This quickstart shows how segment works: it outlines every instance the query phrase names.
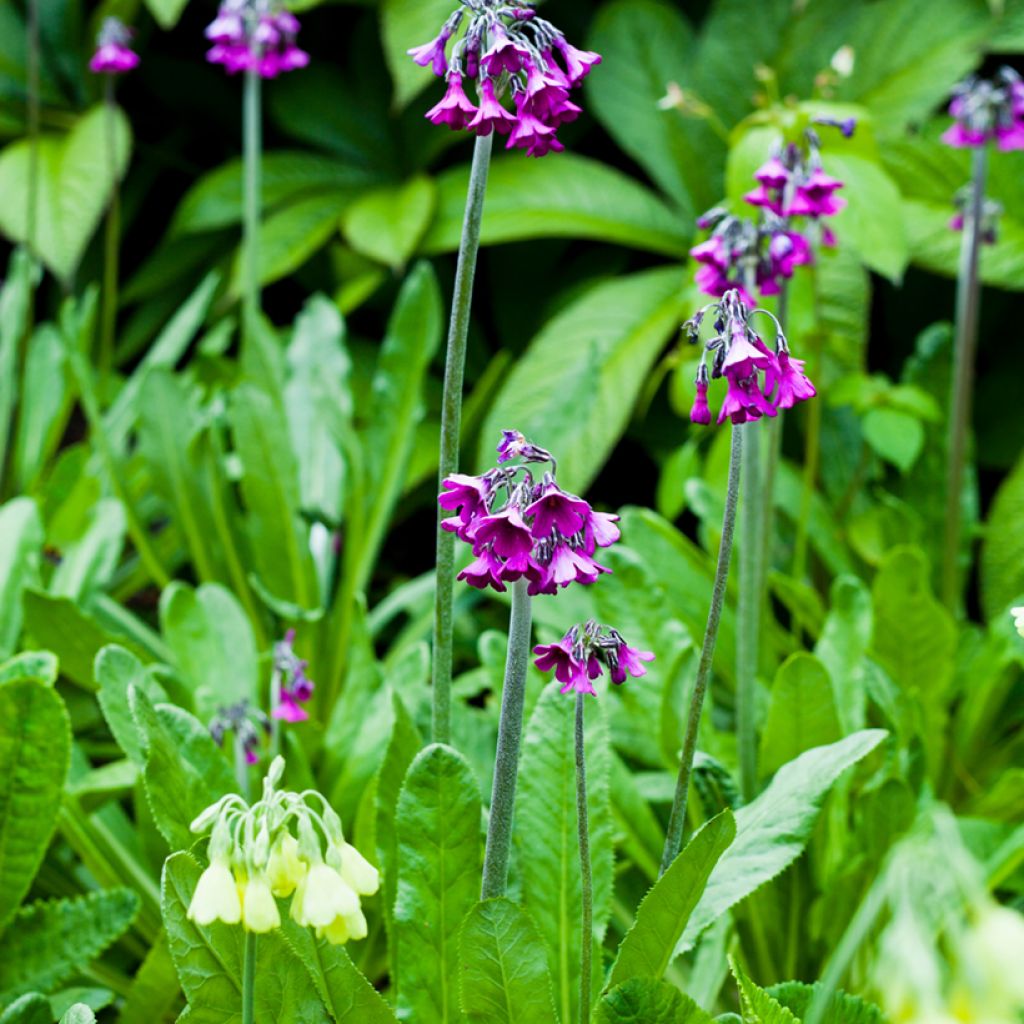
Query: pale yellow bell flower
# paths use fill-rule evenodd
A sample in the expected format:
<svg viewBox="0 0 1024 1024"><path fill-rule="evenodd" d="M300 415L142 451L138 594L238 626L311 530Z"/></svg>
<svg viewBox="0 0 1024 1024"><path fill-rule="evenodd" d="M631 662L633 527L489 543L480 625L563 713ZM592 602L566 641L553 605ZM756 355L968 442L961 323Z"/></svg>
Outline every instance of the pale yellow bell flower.
<svg viewBox="0 0 1024 1024"><path fill-rule="evenodd" d="M360 908L353 913L339 916L326 927L316 929L317 938L326 938L332 945L341 945L350 940L359 940L365 938L368 932L367 922Z"/></svg>
<svg viewBox="0 0 1024 1024"><path fill-rule="evenodd" d="M356 848L347 842L343 842L337 847L341 860L341 874L345 881L360 895L371 895L377 892L379 887L379 872Z"/></svg>
<svg viewBox="0 0 1024 1024"><path fill-rule="evenodd" d="M245 886L242 907L242 923L247 930L256 933L264 933L279 927L281 923L279 911L267 879L261 875L254 875Z"/></svg>
<svg viewBox="0 0 1024 1024"><path fill-rule="evenodd" d="M299 843L289 832L283 832L271 850L266 869L267 880L274 896L285 898L292 894L306 873L307 867L299 855Z"/></svg>
<svg viewBox="0 0 1024 1024"><path fill-rule="evenodd" d="M241 919L242 910L238 887L226 859L219 859L211 862L201 875L187 912L188 919L201 926L207 926L218 920L228 924L238 924Z"/></svg>
<svg viewBox="0 0 1024 1024"><path fill-rule="evenodd" d="M340 916L350 915L359 911L359 899L352 887L344 880L338 871L321 862L311 866L307 874L297 887L292 902L291 915L298 925L324 929Z"/></svg>

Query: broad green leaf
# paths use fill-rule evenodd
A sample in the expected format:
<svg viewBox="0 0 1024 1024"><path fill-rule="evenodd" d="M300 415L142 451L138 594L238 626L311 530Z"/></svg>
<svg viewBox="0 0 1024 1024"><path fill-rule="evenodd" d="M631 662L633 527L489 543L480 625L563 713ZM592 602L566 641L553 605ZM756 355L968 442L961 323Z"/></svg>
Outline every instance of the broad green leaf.
<svg viewBox="0 0 1024 1024"><path fill-rule="evenodd" d="M481 901L467 915L460 931L461 989L461 1005L469 1024L547 1024L555 1018L551 979L544 948L533 922L519 906L505 897Z"/></svg>
<svg viewBox="0 0 1024 1024"><path fill-rule="evenodd" d="M524 908L536 925L547 950L559 1018L564 1021L575 1021L579 987L581 897L574 746L574 700L560 693L557 682L547 685L530 716L523 741L515 811L515 842ZM608 728L599 701L585 701L585 729L588 811L592 870L594 941L600 944L611 909L613 873L613 827L610 797L610 757Z"/></svg>
<svg viewBox="0 0 1024 1024"><path fill-rule="evenodd" d="M56 1016L61 1016L74 1007L79 1005L85 1009L95 1013L111 1005L116 997L114 993L108 989L100 987L73 986L65 987L48 998L52 1012Z"/></svg>
<svg viewBox="0 0 1024 1024"><path fill-rule="evenodd" d="M390 186L374 190L354 202L343 215L342 225L344 234L354 250L397 270L402 268L415 251L430 223L437 203L437 188L433 180L420 175L399 186Z"/></svg>
<svg viewBox="0 0 1024 1024"><path fill-rule="evenodd" d="M729 962L739 990L741 1016L745 1024L801 1024L792 1012L776 1000L763 989L752 982L743 972L731 956Z"/></svg>
<svg viewBox="0 0 1024 1024"><path fill-rule="evenodd" d="M827 669L831 678L837 713L844 735L864 726L865 700L861 663L870 643L873 626L871 596L864 584L857 576L845 575L835 578L830 591L830 608L814 652Z"/></svg>
<svg viewBox="0 0 1024 1024"><path fill-rule="evenodd" d="M67 282L75 270L108 202L115 180L124 175L131 147L131 133L128 121L120 108L101 105L92 108L80 117L66 135L41 135L38 144L38 162L35 246L40 257L57 276ZM14 241L23 242L27 237L30 155L30 143L24 139L9 145L0 155L0 230ZM114 154L108 151L109 117L113 119Z"/></svg>
<svg viewBox="0 0 1024 1024"><path fill-rule="evenodd" d="M166 30L174 27L189 0L145 0L146 5L162 29Z"/></svg>
<svg viewBox="0 0 1024 1024"><path fill-rule="evenodd" d="M686 255L691 235L691 225L658 197L621 172L584 157L566 153L553 160L528 161L518 155L495 159L490 172L481 232L483 245L534 238L564 237L595 240L647 250L670 257ZM439 194L437 215L421 247L427 255L456 250L459 244L469 175L468 165L443 172L438 179Z"/></svg>
<svg viewBox="0 0 1024 1024"><path fill-rule="evenodd" d="M116 569L125 543L126 521L123 504L115 498L104 498L90 509L86 530L78 540L63 551L62 560L51 578L50 591L53 595L79 601L108 584Z"/></svg>
<svg viewBox="0 0 1024 1024"><path fill-rule="evenodd" d="M61 1017L59 1024L96 1024L96 1018L94 1013L90 1007L83 1003L78 1003L69 1008L67 1012Z"/></svg>
<svg viewBox="0 0 1024 1024"><path fill-rule="evenodd" d="M129 690L132 685L142 690L153 704L166 701L166 694L143 664L131 651L117 645L109 645L100 650L95 661L95 678L99 688L97 699L112 735L125 754L140 768L145 765L145 746L130 709Z"/></svg>
<svg viewBox="0 0 1024 1024"><path fill-rule="evenodd" d="M24 651L0 664L0 684L10 682L26 680L40 682L50 687L56 682L59 670L59 664L55 655L48 651Z"/></svg>
<svg viewBox="0 0 1024 1024"><path fill-rule="evenodd" d="M877 454L904 472L911 468L921 453L925 442L925 431L920 419L900 410L885 408L874 408L865 413L861 424L864 437Z"/></svg>
<svg viewBox="0 0 1024 1024"><path fill-rule="evenodd" d="M805 652L795 652L779 667L772 688L768 714L761 742L759 769L762 776L772 775L782 766L807 750L834 742L842 736L828 671L818 658Z"/></svg>
<svg viewBox="0 0 1024 1024"><path fill-rule="evenodd" d="M596 1010L596 1024L712 1024L711 1016L675 986L667 982L651 978L635 977L611 989L601 1000Z"/></svg>
<svg viewBox="0 0 1024 1024"><path fill-rule="evenodd" d="M61 804L61 796L69 763L71 739L70 723L63 701L53 689L39 682L26 680L0 684L0 849L0 932L13 916L32 883L56 827Z"/></svg>
<svg viewBox="0 0 1024 1024"><path fill-rule="evenodd" d="M234 791L236 784L225 757L215 744L207 728L182 708L166 704L154 706L141 688L129 688L130 707L146 751L144 779L147 799L155 823L172 851L190 848L196 839L188 827L198 814L226 793Z"/></svg>
<svg viewBox="0 0 1024 1024"><path fill-rule="evenodd" d="M19 356L23 338L29 326L29 308L37 273L35 262L24 248L18 248L12 253L8 264L6 278L0 290L0 466L5 464L14 409L18 401L18 382ZM0 579L6 575L0 571Z"/></svg>
<svg viewBox="0 0 1024 1024"><path fill-rule="evenodd" d="M34 903L19 911L3 935L4 956L0 960L0 1003L27 992L35 990L51 991L68 979L83 972L110 944L128 929L138 910L139 898L132 890L122 888L93 892L81 897Z"/></svg>
<svg viewBox="0 0 1024 1024"><path fill-rule="evenodd" d="M186 997L199 1013L199 1020L227 1024L239 1021L244 933L242 928L217 922L203 929L187 919L187 910L200 875L200 866L188 853L176 853L164 865L161 887L162 912L171 954ZM328 1014L309 974L280 933L273 931L259 936L256 946L255 1020L260 1021L287 1021L296 1024L324 1024Z"/></svg>
<svg viewBox="0 0 1024 1024"><path fill-rule="evenodd" d="M984 538L981 554L981 599L986 618L990 623L1005 613L1008 606L1024 592L1024 459L1022 457L1010 474L1003 480L994 498L984 532Z"/></svg>
<svg viewBox="0 0 1024 1024"><path fill-rule="evenodd" d="M400 794L395 826L398 850L397 887L394 916L400 976L391 980L396 987L398 1014L407 1019L453 1024L459 1020L458 979L461 968L458 959L458 932L464 916L477 903L480 881L481 851L480 823L481 803L475 778L467 761L451 748L435 743L421 752L410 767Z"/></svg>
<svg viewBox="0 0 1024 1024"><path fill-rule="evenodd" d="M160 623L163 634L174 654L179 675L194 695L198 715L205 721L221 705L257 700L259 681L256 646L250 623L238 601L230 591L218 584L204 584L194 590L186 584L176 581L163 591L160 602Z"/></svg>
<svg viewBox="0 0 1024 1024"><path fill-rule="evenodd" d="M39 510L34 500L26 497L17 497L0 507L0 657L6 657L15 651L21 632L22 622L22 592L25 586L38 583L40 552L44 537Z"/></svg>
<svg viewBox="0 0 1024 1024"><path fill-rule="evenodd" d="M713 870L701 900L691 916L677 950L680 954L693 946L702 931L722 914L776 876L800 856L809 838L825 795L842 773L877 747L887 734L885 730L870 729L858 732L828 746L811 749L781 768L765 791L735 814L737 837Z"/></svg>
<svg viewBox="0 0 1024 1024"><path fill-rule="evenodd" d="M608 981L609 986L617 985L635 977L661 978L674 955L676 946L717 862L736 836L736 828L732 813L726 810L710 821L692 837L658 881L647 893L637 909L636 920L621 944Z"/></svg>
<svg viewBox="0 0 1024 1024"><path fill-rule="evenodd" d="M646 378L669 337L676 331L688 298L683 278L677 268L662 268L595 284L548 322L513 367L480 429L479 465L493 465L493 447L502 430L512 425L557 455L562 476L559 482L578 493L584 491L602 466L627 425Z"/></svg>
<svg viewBox="0 0 1024 1024"><path fill-rule="evenodd" d="M166 933L161 933L160 937L150 948L135 974L118 1016L117 1024L152 1024L153 1019L165 1019L172 1009L179 1004L181 988L170 953Z"/></svg>
<svg viewBox="0 0 1024 1024"><path fill-rule="evenodd" d="M395 86L394 95L394 106L401 109L415 96L429 86L435 91L439 91L442 84L429 68L420 67L407 55L407 50L428 42L437 36L443 24L453 11L450 0L383 0L380 5L382 34L385 58Z"/></svg>
<svg viewBox="0 0 1024 1024"><path fill-rule="evenodd" d="M36 992L32 992L24 995L8 1005L0 1016L0 1024L52 1024L54 1019L49 1000L44 996Z"/></svg>
<svg viewBox="0 0 1024 1024"><path fill-rule="evenodd" d="M821 1024L885 1024L886 1018L876 1005L860 997L840 991L832 991L820 1020ZM804 1018L813 998L821 983L810 985L796 981L786 981L768 988L765 993L791 1012L798 1019Z"/></svg>

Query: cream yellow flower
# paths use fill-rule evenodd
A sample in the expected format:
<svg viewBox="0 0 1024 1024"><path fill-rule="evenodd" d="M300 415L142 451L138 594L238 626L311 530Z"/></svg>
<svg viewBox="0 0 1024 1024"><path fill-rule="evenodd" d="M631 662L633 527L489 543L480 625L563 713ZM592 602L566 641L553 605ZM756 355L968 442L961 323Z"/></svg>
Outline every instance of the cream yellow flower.
<svg viewBox="0 0 1024 1024"><path fill-rule="evenodd" d="M272 848L267 865L266 874L269 885L274 896L285 898L292 894L305 875L307 868L305 863L299 856L299 843L289 832L283 832Z"/></svg>
<svg viewBox="0 0 1024 1024"><path fill-rule="evenodd" d="M311 866L305 877L296 888L291 909L291 916L300 925L323 929L332 924L336 918L359 913L359 899L352 887L344 880L338 871L321 862Z"/></svg>
<svg viewBox="0 0 1024 1024"><path fill-rule="evenodd" d="M379 887L379 872L355 847L346 842L342 842L337 848L341 859L341 867L340 872L342 877L358 895L371 895L377 892Z"/></svg>
<svg viewBox="0 0 1024 1024"><path fill-rule="evenodd" d="M270 885L263 875L254 875L245 885L242 903L242 923L247 930L257 933L264 933L280 926L280 915Z"/></svg>
<svg viewBox="0 0 1024 1024"><path fill-rule="evenodd" d="M1014 625L1018 633L1024 638L1024 606L1011 608L1011 614L1014 620Z"/></svg>
<svg viewBox="0 0 1024 1024"><path fill-rule="evenodd" d="M242 911L238 888L226 858L213 860L201 875L187 912L188 919L201 926L207 926L218 920L228 924L238 924L241 919Z"/></svg>
<svg viewBox="0 0 1024 1024"><path fill-rule="evenodd" d="M368 932L366 920L360 908L353 913L339 916L326 927L316 929L317 938L326 938L331 944L340 945L350 940L359 940L365 938Z"/></svg>

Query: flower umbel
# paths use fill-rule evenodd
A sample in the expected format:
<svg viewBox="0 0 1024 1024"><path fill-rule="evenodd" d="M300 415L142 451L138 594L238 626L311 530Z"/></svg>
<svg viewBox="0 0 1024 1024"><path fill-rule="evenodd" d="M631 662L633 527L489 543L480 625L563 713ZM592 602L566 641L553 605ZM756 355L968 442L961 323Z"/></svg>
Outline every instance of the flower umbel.
<svg viewBox="0 0 1024 1024"><path fill-rule="evenodd" d="M223 65L230 74L254 69L262 78L274 78L283 73L305 67L309 62L309 55L297 46L296 38L301 25L295 15L273 0L222 0L216 18L206 28L205 35L213 45L206 55L209 62Z"/></svg>
<svg viewBox="0 0 1024 1024"><path fill-rule="evenodd" d="M289 629L283 639L274 645L274 661L273 665L274 683L273 691L278 694L277 702L271 713L274 718L293 723L301 722L308 718L308 712L301 706L310 700L316 686L306 675L307 662L297 657L293 648L296 633L294 629Z"/></svg>
<svg viewBox="0 0 1024 1024"><path fill-rule="evenodd" d="M983 146L995 139L998 149L1006 151L1024 149L1024 82L1015 70L1003 66L991 80L981 79L973 75L961 82L954 89L948 113L956 120L942 136L942 141L955 148L971 148Z"/></svg>
<svg viewBox="0 0 1024 1024"><path fill-rule="evenodd" d="M577 692L595 694L592 681L602 675L607 666L613 684L620 685L626 681L627 675L638 677L646 674L644 663L654 660L655 654L631 647L617 630L591 621L575 626L558 642L534 647L535 666L543 672L554 671L556 680L562 683L561 693Z"/></svg>
<svg viewBox="0 0 1024 1024"><path fill-rule="evenodd" d="M96 40L97 48L90 61L89 67L92 72L99 74L120 74L131 70L139 65L139 57L130 47L133 32L118 18L110 16L104 19Z"/></svg>
<svg viewBox="0 0 1024 1024"><path fill-rule="evenodd" d="M447 80L446 96L425 114L432 123L481 135L507 134L506 149L520 148L536 158L565 148L556 136L557 127L576 118L582 110L569 99L571 89L578 86L601 59L598 54L574 48L554 25L537 16L529 0L478 0L464 4L448 18L435 38L408 51L415 62ZM475 80L479 106L475 106L465 91L465 79ZM510 98L513 110L504 105L503 97Z"/></svg>

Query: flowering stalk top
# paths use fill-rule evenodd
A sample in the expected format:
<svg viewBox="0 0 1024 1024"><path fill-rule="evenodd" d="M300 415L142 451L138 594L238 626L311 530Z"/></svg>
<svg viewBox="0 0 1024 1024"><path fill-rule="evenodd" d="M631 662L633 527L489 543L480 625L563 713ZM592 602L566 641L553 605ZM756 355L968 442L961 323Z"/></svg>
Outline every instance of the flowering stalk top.
<svg viewBox="0 0 1024 1024"><path fill-rule="evenodd" d="M703 319L709 311L713 311L715 335L703 349L696 379L696 395L690 418L693 423L709 424L712 419L707 397L710 378L726 378L728 389L717 420L720 425L728 417L735 424L776 416L779 409L791 408L795 403L813 397L817 391L804 373L804 362L791 356L787 341L777 320L765 310L749 310L737 290L729 290L720 301L702 308L683 326L691 342L696 342ZM769 348L751 326L752 317L758 313L770 317L776 326L775 351ZM708 353L712 353L712 366L709 374L707 362Z"/></svg>
<svg viewBox="0 0 1024 1024"><path fill-rule="evenodd" d="M972 76L957 85L948 111L955 121L942 136L942 141L955 148L972 148L986 145L990 140L995 140L999 149L1004 151L1024 149L1024 82L1016 72L1008 67L1002 67L991 81Z"/></svg>
<svg viewBox="0 0 1024 1024"><path fill-rule="evenodd" d="M210 724L210 734L218 746L222 746L227 732L233 733L236 750L243 756L246 763L252 765L259 761L259 750L261 746L261 735L269 736L271 729L270 721L262 711L254 707L246 699L228 706L221 706Z"/></svg>
<svg viewBox="0 0 1024 1024"><path fill-rule="evenodd" d="M499 465L480 476L454 474L441 482L444 489L437 500L443 509L459 513L443 521L441 526L472 546L476 559L457 577L480 589L490 586L503 593L507 582L527 577L529 594L552 594L574 582L590 584L609 570L593 560L597 548L611 546L619 537L618 516L593 510L588 502L561 489L556 482L556 462L549 452L529 442L519 431L504 431L498 450ZM552 467L536 481L527 464L548 463Z"/></svg>
<svg viewBox="0 0 1024 1024"><path fill-rule="evenodd" d="M982 201L980 223L980 239L982 244L994 245L998 239L998 232L999 220L1004 211L1003 205L995 200L984 198ZM970 207L972 186L968 185L958 191L954 198L954 204L956 212L949 222L950 229L957 231L963 231L965 224L965 218Z"/></svg>
<svg viewBox="0 0 1024 1024"><path fill-rule="evenodd" d="M263 78L276 78L279 74L308 66L310 56L295 43L301 25L295 15L273 0L221 0L216 18L206 28L205 35L213 44L207 55L208 62L223 65L230 74L253 69Z"/></svg>
<svg viewBox="0 0 1024 1024"><path fill-rule="evenodd" d="M435 39L407 51L414 61L447 80L446 95L425 115L432 123L487 136L492 132L508 136L506 148L523 148L529 156L539 157L565 148L555 135L559 125L576 119L582 109L569 99L571 88L578 86L601 58L597 53L576 49L554 25L536 16L531 0L463 0L463 5L448 18ZM464 92L463 78L476 79L477 105ZM501 101L504 95L511 100L512 110Z"/></svg>
<svg viewBox="0 0 1024 1024"><path fill-rule="evenodd" d="M139 65L139 56L129 47L134 32L119 19L111 16L104 19L96 40L96 49L89 63L90 71L99 74L120 74L131 70Z"/></svg>
<svg viewBox="0 0 1024 1024"><path fill-rule="evenodd" d="M202 872L188 909L187 918L204 927L217 920L230 924L242 924L247 931L262 933L280 927L281 917L275 898L291 898L290 916L301 926L313 926L317 935L336 945L367 936L367 924L358 897L374 894L380 884L377 870L344 838L339 817L320 793L312 790L299 793L275 790L284 770L283 758L273 760L265 780L262 798L250 807L238 794L227 795L201 813L190 826L195 834L211 833L208 848L209 866Z"/></svg>
<svg viewBox="0 0 1024 1024"><path fill-rule="evenodd" d="M271 712L274 718L293 723L304 721L308 718L308 712L301 706L310 700L316 686L306 675L307 661L298 658L294 651L295 629L289 629L283 639L274 645L274 660L273 664L274 684L273 691L278 694L278 702Z"/></svg>
<svg viewBox="0 0 1024 1024"><path fill-rule="evenodd" d="M655 654L630 647L617 630L591 621L571 628L558 643L534 646L535 666L543 672L554 671L556 679L562 683L561 693L577 692L595 695L592 681L602 675L604 667L608 667L612 682L617 685L624 683L628 675L638 677L646 674L644 663L654 660Z"/></svg>

